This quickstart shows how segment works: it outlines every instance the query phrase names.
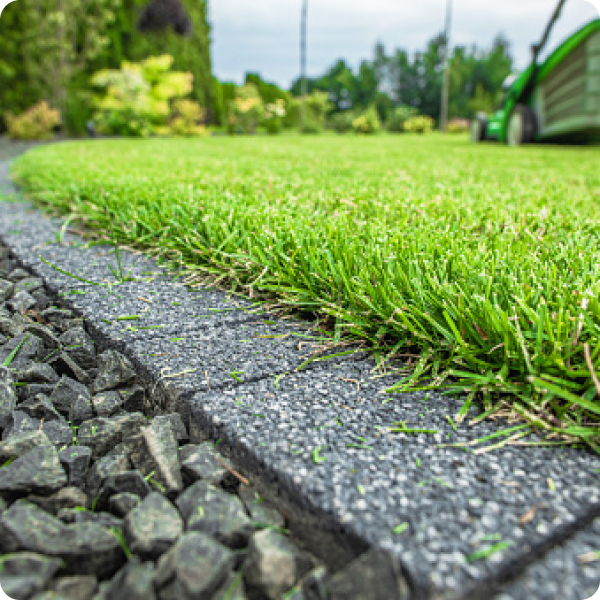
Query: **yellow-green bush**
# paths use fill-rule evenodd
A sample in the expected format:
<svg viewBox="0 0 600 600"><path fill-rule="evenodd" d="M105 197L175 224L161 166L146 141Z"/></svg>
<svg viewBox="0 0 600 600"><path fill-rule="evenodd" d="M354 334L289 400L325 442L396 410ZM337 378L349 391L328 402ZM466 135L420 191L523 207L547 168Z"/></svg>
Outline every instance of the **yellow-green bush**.
<svg viewBox="0 0 600 600"><path fill-rule="evenodd" d="M469 119L461 118L453 118L447 123L446 130L447 133L464 133L469 131L470 123Z"/></svg>
<svg viewBox="0 0 600 600"><path fill-rule="evenodd" d="M417 108L411 106L403 105L395 108L390 112L386 125L389 132L397 133L401 133L405 132L404 125L410 118L417 116L418 112Z"/></svg>
<svg viewBox="0 0 600 600"><path fill-rule="evenodd" d="M343 134L353 130L353 126L354 116L352 111L347 110L332 114L328 119L327 123L327 127L334 130L338 133Z"/></svg>
<svg viewBox="0 0 600 600"><path fill-rule="evenodd" d="M304 103L304 115L300 127L301 132L307 134L312 134L321 132L324 128L326 115L332 106L328 99L328 93L316 90L306 96ZM303 102L300 98L300 103Z"/></svg>
<svg viewBox="0 0 600 600"><path fill-rule="evenodd" d="M42 140L52 138L54 126L61 124L61 116L59 110L51 108L46 101L41 101L28 109L16 117L11 112L5 115L7 126L9 136L14 139L23 140Z"/></svg>
<svg viewBox="0 0 600 600"><path fill-rule="evenodd" d="M240 130L246 134L254 134L258 125L265 114L265 108L256 85L252 83L248 83L236 90L235 98L229 102L228 127L229 133L233 134Z"/></svg>
<svg viewBox="0 0 600 600"><path fill-rule="evenodd" d="M404 130L408 132L417 133L421 134L430 133L433 129L434 124L434 120L430 117L426 115L420 115L409 118L405 121L404 126Z"/></svg>
<svg viewBox="0 0 600 600"><path fill-rule="evenodd" d="M353 120L352 127L355 133L366 135L376 133L381 129L381 125L377 111L373 106L364 113Z"/></svg>
<svg viewBox="0 0 600 600"><path fill-rule="evenodd" d="M274 102L265 104L262 124L266 129L269 134L276 134L280 132L282 126L282 122L286 115L285 101L282 99L276 99Z"/></svg>
<svg viewBox="0 0 600 600"><path fill-rule="evenodd" d="M159 134L190 137L193 136L202 136L209 135L203 122L206 116L206 111L196 102L186 99L178 99L173 104L173 115L168 126L163 129L158 131Z"/></svg>
<svg viewBox="0 0 600 600"><path fill-rule="evenodd" d="M170 72L173 60L170 54L149 58L139 63L123 62L120 70L103 70L96 73L91 81L95 87L105 88L105 95L96 100L97 110L94 119L100 132L105 134L146 137L156 133L164 132L172 113L171 101L176 98L182 98L192 91L193 76L190 72Z"/></svg>

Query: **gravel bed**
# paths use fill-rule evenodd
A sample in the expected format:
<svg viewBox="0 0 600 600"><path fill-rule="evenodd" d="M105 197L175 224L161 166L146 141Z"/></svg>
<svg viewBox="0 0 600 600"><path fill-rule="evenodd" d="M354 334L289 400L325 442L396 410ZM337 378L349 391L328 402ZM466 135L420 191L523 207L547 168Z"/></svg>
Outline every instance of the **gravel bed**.
<svg viewBox="0 0 600 600"><path fill-rule="evenodd" d="M193 444L178 413L149 416L145 407L153 405L150 391L127 358L114 350L98 351L84 320L54 300L37 277L17 266L4 247L0 249L0 362L9 365L0 367L0 522L1 584L6 594L19 600L48 598L107 599L131 597L146 598L279 598L292 587L318 586L326 573L320 561L287 536L285 514L256 493L254 487L217 452L212 442Z"/></svg>
<svg viewBox="0 0 600 600"><path fill-rule="evenodd" d="M54 233L61 225L19 205L7 205L0 216L0 234L21 261L48 285L47 297L57 293L95 345L97 360L108 352L120 369L136 373L125 387L142 386L145 393L121 394L123 415L104 419L125 419L120 441L109 425L90 436L98 410L82 425L91 460L120 464L115 447L131 449L126 471L138 470L142 479L154 470L164 494L150 482L151 515L170 503L183 522L180 540L199 530L203 517L190 513L185 493L207 484L201 476L195 483L175 475L186 472L186 453L161 448L165 438L189 435L189 446L215 452L253 485L251 493L230 471L216 489L243 502L247 519L252 519L252 507L243 494L260 494L271 516L278 515L265 530L251 532L245 549L223 544L237 557L226 577L241 571L239 593L251 597L284 598L283 584L275 590L248 572L258 555L271 565L279 551L272 544L253 550L253 539L277 535L294 546L283 553L295 576L285 575L289 598L368 598L521 600L553 597L582 600L594 595L600 581L600 563L594 553L600 550L600 457L584 450L509 445L481 454L482 443L466 449L439 445L472 441L516 424L486 421L470 424L481 411L473 406L467 419L454 429L446 418L461 408L462 400L433 393L381 394L396 378L390 375L379 377L374 364L360 353L311 364L296 372L314 349L315 326L308 322L277 319L246 301L210 290L191 291L153 262L125 251L120 258L137 280L106 288L87 284L57 272L39 259L38 253L72 273L97 281L116 281L108 266L117 267L112 248L84 248L77 237L64 236L69 246L58 245ZM176 598L160 576L161 559L142 549L119 570L112 594L127 581L152 581L143 593ZM69 352L85 363L88 339L77 348L61 351L49 363L54 370L86 386L91 394L105 394L119 388L97 391L100 365L78 365ZM432 431L416 434L392 433L388 426L398 422ZM180 560L178 541L165 551L170 566ZM508 544L486 559L475 555L500 543ZM205 512L211 505L210 494L195 490ZM94 567L106 590L115 581ZM52 398L51 383L32 390ZM24 501L8 497L7 511ZM188 597L219 597L213 590ZM181 569L179 586L191 585ZM98 502L109 502L111 487ZM6 338L7 350L19 337ZM540 440L531 433L523 442ZM170 468L159 470L159 458ZM290 536L279 530L282 521Z"/></svg>

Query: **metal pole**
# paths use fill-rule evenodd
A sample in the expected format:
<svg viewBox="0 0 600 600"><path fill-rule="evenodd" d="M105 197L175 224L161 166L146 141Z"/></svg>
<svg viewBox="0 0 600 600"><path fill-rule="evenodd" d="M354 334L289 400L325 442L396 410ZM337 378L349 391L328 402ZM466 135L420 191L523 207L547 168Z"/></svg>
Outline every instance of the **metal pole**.
<svg viewBox="0 0 600 600"><path fill-rule="evenodd" d="M300 48L300 66L301 88L301 98L300 121L301 127L304 123L305 113L305 101L307 92L306 69L306 38L307 20L308 0L303 0L302 5L301 17Z"/></svg>
<svg viewBox="0 0 600 600"><path fill-rule="evenodd" d="M534 46L534 52L533 57L532 64L536 63L537 60L547 41L551 31L555 23L558 18L566 0L560 0L549 22L546 27L541 40L540 43Z"/></svg>
<svg viewBox="0 0 600 600"><path fill-rule="evenodd" d="M449 77L449 73L450 38L450 34L452 10L452 0L447 0L446 14L445 35L444 69L442 87L441 105L440 126L440 130L442 133L446 132L448 113Z"/></svg>

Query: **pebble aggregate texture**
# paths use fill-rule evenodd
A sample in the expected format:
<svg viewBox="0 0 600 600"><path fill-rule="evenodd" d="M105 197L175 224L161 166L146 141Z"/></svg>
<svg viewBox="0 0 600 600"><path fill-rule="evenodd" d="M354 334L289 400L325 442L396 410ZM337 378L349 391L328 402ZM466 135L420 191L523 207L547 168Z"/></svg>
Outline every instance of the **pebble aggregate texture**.
<svg viewBox="0 0 600 600"><path fill-rule="evenodd" d="M600 457L584 450L508 445L486 453L438 445L473 441L511 425L487 420L469 424L481 411L472 406L466 420L453 427L446 417L459 411L462 400L434 393L382 394L398 377L378 372L373 361L359 352L303 365L321 342L311 322L277 318L245 301L214 290L191 290L148 258L121 252L122 267L136 280L118 284L108 265L119 269L111 247L85 246L82 240L68 233L59 246L55 234L61 225L23 203L0 204L0 236L19 264L3 254L0 275L0 363L29 332L29 337L0 378L0 461L18 458L0 470L0 491L4 500L0 521L0 551L7 554L0 580L26 586L33 571L41 574L22 598L119 598L128 595L164 598L360 598L528 600L532 598L588 599L600 585ZM44 303L55 294L74 315L68 326L56 311L44 320ZM65 271L95 282L114 282L110 287L91 285L59 273L41 260L40 255ZM120 527L133 558L128 562L109 527ZM390 424L400 422L432 433L406 434L389 432ZM255 485L249 489L221 465L226 460ZM26 321L30 310L39 312L45 325ZM76 446L73 441L66 419L78 424ZM90 505L96 497L96 512L75 510L74 506ZM476 554L491 548L498 550L485 558ZM291 530L291 538L276 529L284 525ZM254 504L257 491L269 501ZM193 578L184 563L193 560ZM238 582L231 596L223 591ZM520 441L540 440L533 434ZM30 539L22 531L36 530Z"/></svg>

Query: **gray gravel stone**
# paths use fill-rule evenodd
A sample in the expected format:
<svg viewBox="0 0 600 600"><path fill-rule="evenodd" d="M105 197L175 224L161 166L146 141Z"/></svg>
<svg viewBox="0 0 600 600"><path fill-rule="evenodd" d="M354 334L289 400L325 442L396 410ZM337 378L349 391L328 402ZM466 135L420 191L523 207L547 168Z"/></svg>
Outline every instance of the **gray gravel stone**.
<svg viewBox="0 0 600 600"><path fill-rule="evenodd" d="M214 486L219 486L227 479L229 474L219 461L221 458L214 448L212 444L207 442L199 445L191 446L187 447L181 462L181 468L183 473L192 482L202 480Z"/></svg>
<svg viewBox="0 0 600 600"><path fill-rule="evenodd" d="M14 283L5 279L0 278L0 300L4 301L8 300L12 297L14 290Z"/></svg>
<svg viewBox="0 0 600 600"><path fill-rule="evenodd" d="M384 552L371 550L356 559L345 568L331 577L328 584L330 600L362 600L367 597L374 600L410 600L410 590L402 574L402 570L399 561L394 557Z"/></svg>
<svg viewBox="0 0 600 600"><path fill-rule="evenodd" d="M17 353L14 357L9 366L10 368L18 371L27 368L31 363L42 359L46 353L43 342L40 338L31 334L21 333L10 339L8 343L0 347L0 363L4 363L14 350L18 348Z"/></svg>
<svg viewBox="0 0 600 600"><path fill-rule="evenodd" d="M13 312L24 313L36 305L36 301L28 292L24 291L20 291L12 296L12 298L6 303Z"/></svg>
<svg viewBox="0 0 600 600"><path fill-rule="evenodd" d="M91 338L82 327L73 327L60 336L59 340L66 352L78 366L85 370L91 369L97 367L97 357L95 344Z"/></svg>
<svg viewBox="0 0 600 600"><path fill-rule="evenodd" d="M98 512L93 512L90 510L85 510L69 508L61 508L56 515L64 524L75 524L92 523L101 527L108 531L113 528L122 529L122 519L110 513L102 511Z"/></svg>
<svg viewBox="0 0 600 600"><path fill-rule="evenodd" d="M32 449L38 447L51 445L50 441L44 432L37 429L32 431L25 431L22 435L16 436L6 441L0 442L0 462L6 461L14 457L18 457L24 455Z"/></svg>
<svg viewBox="0 0 600 600"><path fill-rule="evenodd" d="M58 490L67 483L67 477L61 465L56 449L52 446L40 446L32 449L3 468L0 479L0 492L13 492L21 494L36 493L49 494Z"/></svg>
<svg viewBox="0 0 600 600"><path fill-rule="evenodd" d="M17 282L30 277L31 275L28 271L19 267L12 270L8 275L8 279L12 281Z"/></svg>
<svg viewBox="0 0 600 600"><path fill-rule="evenodd" d="M59 380L59 377L49 364L45 363L33 363L26 369L18 373L18 381L26 383L56 384Z"/></svg>
<svg viewBox="0 0 600 600"><path fill-rule="evenodd" d="M22 551L34 552L50 557L60 558L65 562L64 574L95 575L101 578L109 577L122 565L125 559L122 548L111 533L99 525L92 523L79 523L68 525L32 504L23 500L18 500L0 516L0 552L7 553Z"/></svg>
<svg viewBox="0 0 600 600"><path fill-rule="evenodd" d="M93 381L89 373L77 364L68 352L61 352L53 363L53 365L57 372L68 376L87 386Z"/></svg>
<svg viewBox="0 0 600 600"><path fill-rule="evenodd" d="M121 386L125 386L135 379L136 374L129 360L122 354L113 350L107 350L98 356L98 365L99 371L93 386L94 393L110 390Z"/></svg>
<svg viewBox="0 0 600 600"><path fill-rule="evenodd" d="M50 496L39 496L31 494L26 499L51 514L56 515L61 509L65 508L86 507L88 500L86 494L77 487L71 486L62 488Z"/></svg>
<svg viewBox="0 0 600 600"><path fill-rule="evenodd" d="M62 333L66 331L70 325L74 317L74 313L70 310L52 307L43 311L40 315L45 322L53 324L60 333Z"/></svg>
<svg viewBox="0 0 600 600"><path fill-rule="evenodd" d="M123 399L123 408L129 412L138 412L143 411L145 402L145 392L143 387L139 385L134 385L120 390L118 391Z"/></svg>
<svg viewBox="0 0 600 600"><path fill-rule="evenodd" d="M127 438L124 442L131 452L131 460L136 467L145 477L153 472L153 479L161 485L168 496L178 493L183 487L178 459L178 446L170 420L159 420L155 418L149 426L140 428L138 433Z"/></svg>
<svg viewBox="0 0 600 600"><path fill-rule="evenodd" d="M73 486L81 487L85 480L88 470L91 458L91 450L89 447L76 445L62 449L59 453L59 458L68 478L68 485Z"/></svg>
<svg viewBox="0 0 600 600"><path fill-rule="evenodd" d="M172 414L158 415L154 417L153 422L157 427L160 426L161 430L164 423L171 427L174 436L177 442L180 443L187 441L189 438L184 424L179 413L170 413Z"/></svg>
<svg viewBox="0 0 600 600"><path fill-rule="evenodd" d="M52 590L61 596L66 600L88 600L92 598L98 589L98 582L95 576L87 575L89 576L79 576L61 577L54 579L51 583Z"/></svg>
<svg viewBox="0 0 600 600"><path fill-rule="evenodd" d="M79 396L90 399L91 395L87 387L70 377L63 375L60 380L56 385L50 397L50 400L57 410L67 416L74 400Z"/></svg>
<svg viewBox="0 0 600 600"><path fill-rule="evenodd" d="M31 294L34 291L42 287L43 285L43 280L37 277L33 277L29 276L19 280L15 285L15 295L23 291Z"/></svg>
<svg viewBox="0 0 600 600"><path fill-rule="evenodd" d="M284 536L273 530L268 529L256 533L251 537L246 558L244 564L244 579L250 595L255 594L274 600L279 598L296 584L300 578L315 565L312 561ZM371 598L367 594L361 598Z"/></svg>
<svg viewBox="0 0 600 600"><path fill-rule="evenodd" d="M111 496L109 500L109 508L112 513L121 518L125 517L128 513L139 505L142 499L136 494L125 492L121 492Z"/></svg>
<svg viewBox="0 0 600 600"><path fill-rule="evenodd" d="M8 337L12 337L11 328L12 324L11 317L0 313L0 333L3 337L2 338L2 345L6 344Z"/></svg>
<svg viewBox="0 0 600 600"><path fill-rule="evenodd" d="M159 590L160 598L171 600L209 600L213 598L213 594L225 580L235 562L235 556L233 552L210 537L196 532L190 532L182 535L166 554L159 559L154 578L155 587Z"/></svg>
<svg viewBox="0 0 600 600"><path fill-rule="evenodd" d="M24 401L34 397L38 394L43 394L50 397L54 389L55 384L48 384L30 383L23 386L19 386L17 389L17 395L20 401Z"/></svg>
<svg viewBox="0 0 600 600"><path fill-rule="evenodd" d="M28 416L39 420L50 421L57 419L61 419L62 417L55 408L48 397L43 394L39 394L34 397L20 403L18 409L28 415Z"/></svg>
<svg viewBox="0 0 600 600"><path fill-rule="evenodd" d="M213 537L222 544L234 549L246 546L249 538L253 531L252 525L239 498L212 486L203 481L198 481L189 487L177 498L176 503L185 521L187 531L199 531Z"/></svg>
<svg viewBox="0 0 600 600"><path fill-rule="evenodd" d="M40 421L38 419L31 417L23 411L17 410L13 410L10 417L7 425L3 432L2 437L3 440L8 440L19 437L25 433L39 429L40 425Z"/></svg>
<svg viewBox="0 0 600 600"><path fill-rule="evenodd" d="M93 418L94 416L94 411L91 398L81 395L77 395L72 402L69 412L68 418L71 424L77 426L81 425L84 422Z"/></svg>
<svg viewBox="0 0 600 600"><path fill-rule="evenodd" d="M0 581L2 589L6 597L20 600L31 597L35 594L44 590L53 576L61 568L61 560L56 558L49 558L33 552L21 552L0 557Z"/></svg>
<svg viewBox="0 0 600 600"><path fill-rule="evenodd" d="M18 313L15 313L8 318L4 318L0 319L0 331L9 337L14 337L23 333L26 326L32 323L28 318Z"/></svg>
<svg viewBox="0 0 600 600"><path fill-rule="evenodd" d="M105 456L94 462L86 477L84 488L91 498L96 498L98 495L104 482L109 476L130 470L131 464L128 456L124 454L114 454Z"/></svg>
<svg viewBox="0 0 600 600"><path fill-rule="evenodd" d="M137 430L148 423L141 413L132 413L125 415L106 418L100 417L88 420L79 427L78 434L78 440L80 444L92 448L92 458L95 459L106 454L106 453L123 440L124 434L127 439Z"/></svg>
<svg viewBox="0 0 600 600"><path fill-rule="evenodd" d="M17 396L12 373L9 369L3 366L0 366L0 429L6 428L9 423L12 414L17 402Z"/></svg>
<svg viewBox="0 0 600 600"><path fill-rule="evenodd" d="M153 585L154 565L152 562L141 563L134 560L129 562L122 568L118 572L103 589L102 598L109 600L155 600L156 596Z"/></svg>
<svg viewBox="0 0 600 600"><path fill-rule="evenodd" d="M244 486L239 487L238 494L250 516L252 521L256 524L266 525L274 527L285 527L285 520L281 512L272 504L260 496L252 487Z"/></svg>
<svg viewBox="0 0 600 600"><path fill-rule="evenodd" d="M108 505L110 500L116 495L127 493L139 499L143 499L152 492L150 486L137 469L130 471L125 471L110 475L103 482L99 495L98 502L98 507L103 507Z"/></svg>
<svg viewBox="0 0 600 600"><path fill-rule="evenodd" d="M72 442L73 438L73 432L64 418L48 421L44 421L42 424L42 429L49 439L57 448L61 449Z"/></svg>
<svg viewBox="0 0 600 600"><path fill-rule="evenodd" d="M43 325L36 323L27 323L23 328L23 333L30 333L41 339L48 351L53 351L59 348L60 346L59 340L49 328Z"/></svg>
<svg viewBox="0 0 600 600"><path fill-rule="evenodd" d="M327 585L328 585L329 575L326 568L321 565L311 570L303 576L298 585L305 600L327 600L329 596Z"/></svg>
<svg viewBox="0 0 600 600"><path fill-rule="evenodd" d="M92 401L95 412L100 417L110 417L120 412L124 402L122 395L117 391L112 390L97 394L92 397Z"/></svg>
<svg viewBox="0 0 600 600"><path fill-rule="evenodd" d="M168 500L158 493L152 492L134 509L128 513L124 520L123 531L129 547L132 553L137 554L144 559L156 560L162 554L166 552L183 532L183 522L177 510Z"/></svg>

